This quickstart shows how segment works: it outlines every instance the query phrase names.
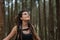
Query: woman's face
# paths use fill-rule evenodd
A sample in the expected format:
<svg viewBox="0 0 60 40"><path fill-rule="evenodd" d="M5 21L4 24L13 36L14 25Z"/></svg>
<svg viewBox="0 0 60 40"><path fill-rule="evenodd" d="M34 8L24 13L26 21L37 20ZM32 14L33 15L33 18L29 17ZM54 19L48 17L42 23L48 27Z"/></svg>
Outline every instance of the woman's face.
<svg viewBox="0 0 60 40"><path fill-rule="evenodd" d="M23 12L22 15L21 20L25 20L26 21L30 20L30 16L28 12Z"/></svg>

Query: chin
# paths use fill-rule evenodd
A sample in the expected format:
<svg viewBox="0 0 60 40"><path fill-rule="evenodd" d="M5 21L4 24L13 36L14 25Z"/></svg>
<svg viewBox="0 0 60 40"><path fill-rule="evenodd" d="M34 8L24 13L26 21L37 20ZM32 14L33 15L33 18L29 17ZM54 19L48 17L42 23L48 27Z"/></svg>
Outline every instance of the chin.
<svg viewBox="0 0 60 40"><path fill-rule="evenodd" d="M26 18L26 20L30 20L30 18Z"/></svg>
<svg viewBox="0 0 60 40"><path fill-rule="evenodd" d="M31 19L26 20L29 21Z"/></svg>
<svg viewBox="0 0 60 40"><path fill-rule="evenodd" d="M29 21L31 19L26 19L26 21Z"/></svg>

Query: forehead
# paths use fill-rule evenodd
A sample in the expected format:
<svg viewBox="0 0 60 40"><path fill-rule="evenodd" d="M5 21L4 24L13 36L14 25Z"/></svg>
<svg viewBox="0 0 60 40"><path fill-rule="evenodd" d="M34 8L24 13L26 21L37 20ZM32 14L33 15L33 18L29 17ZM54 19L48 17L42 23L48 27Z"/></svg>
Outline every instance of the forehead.
<svg viewBox="0 0 60 40"><path fill-rule="evenodd" d="M29 12L24 12L21 14L27 13Z"/></svg>

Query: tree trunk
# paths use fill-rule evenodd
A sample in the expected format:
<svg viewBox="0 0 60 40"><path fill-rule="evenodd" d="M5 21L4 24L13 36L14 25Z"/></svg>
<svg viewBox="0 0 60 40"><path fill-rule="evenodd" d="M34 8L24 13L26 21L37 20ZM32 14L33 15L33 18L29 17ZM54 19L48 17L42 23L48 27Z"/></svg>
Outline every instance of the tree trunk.
<svg viewBox="0 0 60 40"><path fill-rule="evenodd" d="M53 2L52 0L49 0L49 20L48 18L49 25L49 29L48 27L49 31L49 40L54 40L54 20L53 9L53 4L52 6Z"/></svg>
<svg viewBox="0 0 60 40"><path fill-rule="evenodd" d="M4 36L4 6L3 2L4 4L3 0L0 0L0 40L2 40L2 39Z"/></svg>
<svg viewBox="0 0 60 40"><path fill-rule="evenodd" d="M56 0L56 7L57 11L56 9L57 15L57 40L60 40L60 0Z"/></svg>

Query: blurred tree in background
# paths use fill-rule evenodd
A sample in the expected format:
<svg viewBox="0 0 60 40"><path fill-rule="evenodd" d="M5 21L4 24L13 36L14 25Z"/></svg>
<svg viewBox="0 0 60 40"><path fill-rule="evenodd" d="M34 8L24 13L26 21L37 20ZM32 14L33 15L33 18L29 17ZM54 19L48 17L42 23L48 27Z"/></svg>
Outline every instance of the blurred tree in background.
<svg viewBox="0 0 60 40"><path fill-rule="evenodd" d="M4 4L3 0L0 0L0 40L2 40L2 39L4 36L4 26L5 28L4 23L4 15L5 17L4 12L4 6L3 2Z"/></svg>

